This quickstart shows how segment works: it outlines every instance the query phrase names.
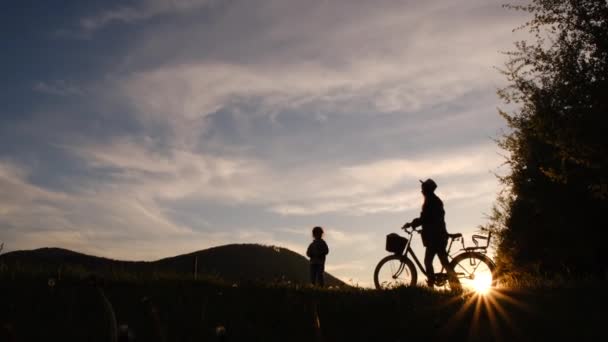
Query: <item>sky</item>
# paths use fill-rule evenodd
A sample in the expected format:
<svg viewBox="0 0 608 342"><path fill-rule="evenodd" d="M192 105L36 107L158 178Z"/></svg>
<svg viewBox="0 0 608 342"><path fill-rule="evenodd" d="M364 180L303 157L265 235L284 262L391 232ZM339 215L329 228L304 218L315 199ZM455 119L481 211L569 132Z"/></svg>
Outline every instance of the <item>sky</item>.
<svg viewBox="0 0 608 342"><path fill-rule="evenodd" d="M36 1L3 1L0 14L0 104L0 236L6 251L55 246L106 257L129 260L152 260L230 243L258 243L285 247L304 255L313 226L322 225L330 249L325 269L345 281L365 287L371 284L375 264L384 256L385 236L419 215L422 199L418 179L433 178L438 184L437 193L444 203L448 230L470 237L487 218L500 187L495 174L504 172L504 154L493 141L507 128L496 108L504 108L495 91L507 84L499 70L518 35L511 31L527 20L523 13L502 8L503 0L343 0L242 0ZM419 237L414 238L414 250L422 253Z"/></svg>

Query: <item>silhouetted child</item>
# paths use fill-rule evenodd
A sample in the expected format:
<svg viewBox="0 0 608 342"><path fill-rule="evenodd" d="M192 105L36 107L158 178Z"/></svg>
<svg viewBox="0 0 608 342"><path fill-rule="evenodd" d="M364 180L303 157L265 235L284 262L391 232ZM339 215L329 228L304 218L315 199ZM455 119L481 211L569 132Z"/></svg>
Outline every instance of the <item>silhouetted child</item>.
<svg viewBox="0 0 608 342"><path fill-rule="evenodd" d="M307 250L306 254L310 259L310 269L311 283L314 285L324 286L324 267L326 256L329 252L328 247L326 243L322 238L324 232L322 228L317 226L313 228L312 233L314 240L309 246Z"/></svg>

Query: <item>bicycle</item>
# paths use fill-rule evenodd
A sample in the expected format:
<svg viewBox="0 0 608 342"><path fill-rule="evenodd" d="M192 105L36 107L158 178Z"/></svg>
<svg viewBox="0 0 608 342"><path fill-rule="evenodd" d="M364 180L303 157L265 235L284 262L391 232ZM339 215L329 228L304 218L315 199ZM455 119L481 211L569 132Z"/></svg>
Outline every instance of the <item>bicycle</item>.
<svg viewBox="0 0 608 342"><path fill-rule="evenodd" d="M451 266L460 282L462 289L480 291L485 292L488 288L496 286L496 267L492 259L486 255L492 233L487 236L481 235L473 235L472 239L475 245L474 247L465 247L464 239L461 233L448 234L449 244L447 251ZM380 260L374 271L374 281L376 289L387 289L402 286L413 286L417 284L417 271L414 264L408 256L412 258L417 266L428 279L429 275L410 246L414 232L421 232L406 224L401 228L409 235L405 237L392 233L387 236L387 251L395 253ZM434 285L440 287L449 286L449 277L443 265L441 271L434 274ZM458 254L452 256L451 251L452 245L459 240L463 245ZM486 245L480 246L478 240L486 240Z"/></svg>

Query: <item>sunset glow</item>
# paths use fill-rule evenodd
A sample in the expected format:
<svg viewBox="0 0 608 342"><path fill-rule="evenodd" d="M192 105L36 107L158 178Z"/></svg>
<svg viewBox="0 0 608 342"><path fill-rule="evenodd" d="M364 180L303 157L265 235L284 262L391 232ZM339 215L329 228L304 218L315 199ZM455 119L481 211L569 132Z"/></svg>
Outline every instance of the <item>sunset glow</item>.
<svg viewBox="0 0 608 342"><path fill-rule="evenodd" d="M462 233L468 241L478 225L484 224L500 185L496 177L503 160L492 138L506 126L497 112L496 90L504 79L495 69L507 58L498 52L509 48L524 14L503 10L501 1L473 0L455 1L312 1L107 0L94 3L73 1L61 6L42 0L35 6L14 6L4 12L3 22L27 40L5 39L4 68L15 71L0 81L3 89L0 137L0 219L6 251L54 246L100 256L126 260L153 260L231 243L255 243L280 246L304 255L312 226L323 225L330 250L326 268L341 280L371 287L375 264L386 255L383 238L420 213L422 201L418 180L431 177L438 183L437 194L444 202L449 233ZM421 256L424 248L418 241L412 246Z"/></svg>
<svg viewBox="0 0 608 342"><path fill-rule="evenodd" d="M605 218L608 208L608 22L608 0L125 0L53 1L8 1L2 8L0 102L0 290L0 341L30 341L255 341L592 341L604 336L606 303Z"/></svg>

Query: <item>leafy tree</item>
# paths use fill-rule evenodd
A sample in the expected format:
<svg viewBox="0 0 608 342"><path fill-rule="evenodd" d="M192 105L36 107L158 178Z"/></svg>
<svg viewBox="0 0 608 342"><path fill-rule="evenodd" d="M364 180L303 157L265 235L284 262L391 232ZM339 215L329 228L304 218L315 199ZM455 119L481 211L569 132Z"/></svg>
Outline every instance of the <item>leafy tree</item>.
<svg viewBox="0 0 608 342"><path fill-rule="evenodd" d="M489 227L499 234L498 253L499 264L504 268L517 269L533 269L548 273L567 272L577 275L606 276L608 258L604 252L608 226L608 2L604 0L531 0L529 5L504 5L511 9L530 12L532 19L518 29L528 29L532 39L516 42L514 51L507 52L509 59L502 71L510 85L498 92L502 100L517 109L510 112L500 110L499 114L505 119L509 128L508 132L498 140L499 146L508 152L507 161L511 173L499 178L505 187L494 208Z"/></svg>

